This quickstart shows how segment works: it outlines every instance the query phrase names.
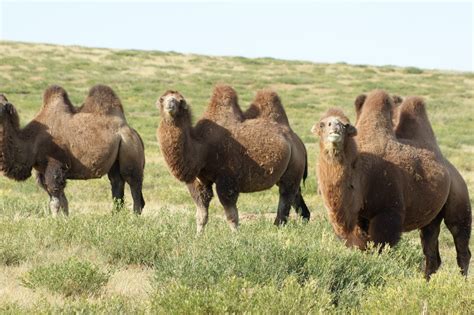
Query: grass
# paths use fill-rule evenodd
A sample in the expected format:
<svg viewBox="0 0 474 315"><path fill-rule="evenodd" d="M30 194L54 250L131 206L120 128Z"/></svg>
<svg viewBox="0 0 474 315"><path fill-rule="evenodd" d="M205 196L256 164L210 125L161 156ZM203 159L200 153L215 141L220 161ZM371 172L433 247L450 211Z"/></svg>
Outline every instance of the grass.
<svg viewBox="0 0 474 315"><path fill-rule="evenodd" d="M52 219L48 211L48 198L31 177L26 182L15 182L0 176L0 313L253 313L469 313L474 307L473 275L464 280L458 274L452 237L443 225L439 239L443 266L428 284L422 277L423 257L417 231L405 233L399 245L380 254L347 249L334 235L317 189L315 174L317 155L316 141L309 130L329 106L341 106L354 121L353 102L357 95L380 87L398 95L421 95L427 100L429 116L443 152L459 169L472 193L474 185L474 139L472 135L474 80L473 73L457 73L395 66L375 67L369 65L319 64L262 58L258 59L211 57L163 52L100 49L6 42L1 42L0 89L18 109L23 125L40 109L42 91L50 84L60 84L67 89L73 102L79 106L92 84L105 83L115 89L122 99L128 120L141 134L145 142L147 162L144 185L146 205L142 217L131 214L131 195L126 191L126 210L113 214L109 180L69 181L66 189L71 213L69 218ZM195 236L194 206L185 186L170 176L154 135L159 120L154 101L167 89L179 89L190 102L196 118L203 112L214 84L220 82L228 83L236 87L242 108L250 103L257 88L272 87L280 94L293 127L306 144L309 154L309 175L303 193L313 218L306 224L293 217L287 226L279 229L272 225L278 198L277 189L240 196L238 204L242 223L239 233L231 233L226 225L220 204L215 199L211 204L209 225L204 235Z"/></svg>

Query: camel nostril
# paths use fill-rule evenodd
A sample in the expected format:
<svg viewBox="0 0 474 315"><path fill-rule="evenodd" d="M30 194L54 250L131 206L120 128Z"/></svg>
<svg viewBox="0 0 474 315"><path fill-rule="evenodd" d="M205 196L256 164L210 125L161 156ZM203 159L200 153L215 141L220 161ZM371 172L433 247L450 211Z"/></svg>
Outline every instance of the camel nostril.
<svg viewBox="0 0 474 315"><path fill-rule="evenodd" d="M328 126L331 126L333 124L330 122L329 121Z"/></svg>

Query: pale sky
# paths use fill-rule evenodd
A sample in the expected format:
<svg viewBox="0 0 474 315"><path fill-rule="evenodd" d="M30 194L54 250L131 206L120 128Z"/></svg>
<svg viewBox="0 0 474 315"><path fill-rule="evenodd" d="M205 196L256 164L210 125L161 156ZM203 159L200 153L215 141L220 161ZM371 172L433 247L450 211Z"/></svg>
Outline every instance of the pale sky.
<svg viewBox="0 0 474 315"><path fill-rule="evenodd" d="M352 64L393 65L452 70L473 71L473 2L364 2L350 2L262 1L159 2L105 1L96 2L86 1L63 2L23 1L0 0L0 39L7 40L98 47L172 51L210 55L223 55L253 57L267 57L318 62L346 62Z"/></svg>

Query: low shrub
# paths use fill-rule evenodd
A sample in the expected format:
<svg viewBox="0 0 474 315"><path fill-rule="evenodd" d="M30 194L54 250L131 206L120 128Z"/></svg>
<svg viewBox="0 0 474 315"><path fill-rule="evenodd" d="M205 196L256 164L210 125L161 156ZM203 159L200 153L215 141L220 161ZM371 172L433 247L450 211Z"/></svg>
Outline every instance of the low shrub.
<svg viewBox="0 0 474 315"><path fill-rule="evenodd" d="M64 296L81 295L91 295L96 294L103 285L107 283L109 277L108 273L104 273L96 266L89 262L79 260L76 258L70 258L63 262L50 264L36 267L31 270L21 279L24 286L34 289L39 288L45 288L53 292L63 294Z"/></svg>

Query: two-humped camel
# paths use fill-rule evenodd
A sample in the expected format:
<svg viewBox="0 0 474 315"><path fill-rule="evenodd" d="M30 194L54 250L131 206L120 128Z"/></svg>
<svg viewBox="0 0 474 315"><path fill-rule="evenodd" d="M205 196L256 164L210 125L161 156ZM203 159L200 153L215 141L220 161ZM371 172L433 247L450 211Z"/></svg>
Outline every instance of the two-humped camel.
<svg viewBox="0 0 474 315"><path fill-rule="evenodd" d="M34 119L21 129L19 123L19 117L15 108L4 96L0 94L0 173L15 180L25 180L30 177L33 167L37 172L39 185L46 190L50 197L50 210L55 217L61 209L66 216L68 212L68 204L64 191L67 179L85 179L100 178L107 173L112 186L112 195L118 207L123 204L125 181L130 185L133 201L133 208L136 213L140 214L145 204L142 194L143 171L145 163L143 143L138 133L127 124L120 100L111 88L103 85L97 85L91 88L83 105L78 108L73 106L66 91L58 86L51 86L45 90L41 109Z"/></svg>
<svg viewBox="0 0 474 315"><path fill-rule="evenodd" d="M358 97L355 103L357 116L356 127L352 126L341 110L329 109L312 129L320 138L319 145L320 149L318 171L318 183L332 224L337 235L346 241L347 245L364 249L369 241L379 244L395 245L399 241L402 232L419 229L426 262L425 274L427 278L438 269L441 263L438 246L438 239L440 224L443 219L453 236L457 253L457 261L462 273L467 275L471 254L468 247L471 229L471 208L466 184L456 169L442 156L427 116L424 102L420 98L411 97L404 101L398 108L394 108L392 99L384 92L376 90L365 96ZM397 124L395 127L391 119L395 110Z"/></svg>
<svg viewBox="0 0 474 315"><path fill-rule="evenodd" d="M208 208L213 195L212 185L216 183L216 190L231 229L236 229L239 221L236 204L239 194L264 190L278 184L280 196L275 224L286 223L292 205L306 220L311 216L301 194L300 184L307 174L307 161L305 145L291 129L279 97L275 92L267 90L259 91L249 110L245 114L241 111L236 93L230 86L220 85L215 87L209 104L202 118L193 126L190 106L178 91L167 91L159 99L157 103L162 118L156 133L163 155L171 173L179 180L186 183L197 207L196 218L198 232L202 232L208 220Z"/></svg>

